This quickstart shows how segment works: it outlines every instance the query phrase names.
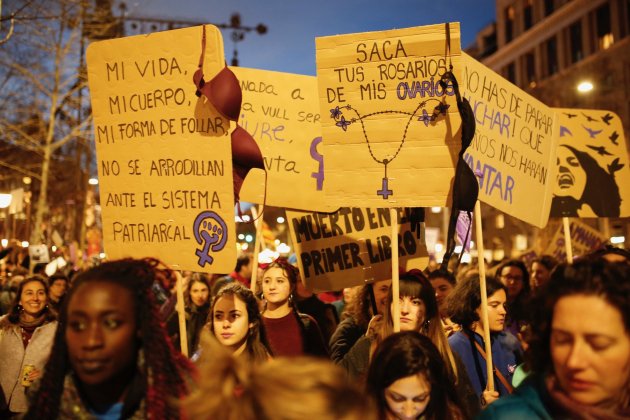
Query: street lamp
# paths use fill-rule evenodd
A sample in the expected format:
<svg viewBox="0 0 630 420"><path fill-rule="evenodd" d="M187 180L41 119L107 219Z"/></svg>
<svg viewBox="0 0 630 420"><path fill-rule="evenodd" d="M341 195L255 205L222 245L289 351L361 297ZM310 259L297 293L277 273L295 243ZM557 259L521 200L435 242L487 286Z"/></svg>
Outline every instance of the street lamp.
<svg viewBox="0 0 630 420"><path fill-rule="evenodd" d="M0 209L3 209L9 207L11 203L12 199L12 195L9 193L0 193Z"/></svg>
<svg viewBox="0 0 630 420"><path fill-rule="evenodd" d="M579 83L577 87L578 92L582 93L586 93L592 91L594 87L592 83L589 81L583 81Z"/></svg>

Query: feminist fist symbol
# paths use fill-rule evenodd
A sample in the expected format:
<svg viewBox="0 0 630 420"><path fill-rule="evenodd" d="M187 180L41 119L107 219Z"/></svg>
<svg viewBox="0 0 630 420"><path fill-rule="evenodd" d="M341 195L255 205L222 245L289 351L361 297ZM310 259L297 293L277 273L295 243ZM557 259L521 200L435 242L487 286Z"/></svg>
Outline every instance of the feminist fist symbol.
<svg viewBox="0 0 630 420"><path fill-rule="evenodd" d="M216 213L212 211L206 211L199 214L195 220L193 230L195 239L202 247L202 249L197 249L195 253L199 258L198 263L202 268L206 264L212 264L213 258L210 254L211 251L217 252L225 247L227 240L227 226L221 217Z"/></svg>

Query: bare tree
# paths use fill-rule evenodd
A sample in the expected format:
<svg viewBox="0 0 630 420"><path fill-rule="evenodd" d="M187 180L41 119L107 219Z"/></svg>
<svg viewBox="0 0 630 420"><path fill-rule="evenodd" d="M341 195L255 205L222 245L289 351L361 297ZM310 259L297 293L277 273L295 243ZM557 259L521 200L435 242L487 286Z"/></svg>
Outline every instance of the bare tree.
<svg viewBox="0 0 630 420"><path fill-rule="evenodd" d="M56 157L63 158L65 146L79 139L87 140L90 135L91 117L82 111L83 104L78 102L82 97L79 92L87 86L82 61L82 20L86 5L82 0L24 1L17 6L27 5L19 16L15 16L15 29L12 39L0 49L0 82L2 86L0 93L0 124L4 146L29 152L27 161L15 163L4 161L4 155L0 155L0 166L8 167L20 173L29 175L39 181L39 193L37 197L33 227L30 239L31 243L42 243L42 224L48 209L51 167ZM38 168L32 168L33 163L38 163Z"/></svg>

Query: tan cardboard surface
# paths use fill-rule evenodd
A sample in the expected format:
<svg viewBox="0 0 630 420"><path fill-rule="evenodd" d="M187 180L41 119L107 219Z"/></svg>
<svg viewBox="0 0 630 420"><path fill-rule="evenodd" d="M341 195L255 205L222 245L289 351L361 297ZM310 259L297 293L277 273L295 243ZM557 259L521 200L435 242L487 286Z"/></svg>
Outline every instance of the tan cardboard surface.
<svg viewBox="0 0 630 420"><path fill-rule="evenodd" d="M332 211L336 209L324 197L324 162L316 77L237 67L232 68L240 82L243 92L243 103L239 124L253 136L261 149L267 174L267 187L266 204L279 207L319 211ZM264 199L264 170L252 169L246 178L240 193L241 200L262 204Z"/></svg>
<svg viewBox="0 0 630 420"><path fill-rule="evenodd" d="M198 66L201 49L202 26L91 43L87 51L88 75L94 121L105 250L110 258L133 257L158 257L173 268L222 273L233 271L236 256L230 132L233 127L201 98L196 97L192 77ZM204 66L205 80L209 81L224 65L222 37L216 27L207 24L207 42Z"/></svg>
<svg viewBox="0 0 630 420"><path fill-rule="evenodd" d="M585 255L601 247L608 239L603 234L577 219L570 219L571 246L574 258ZM559 261L566 261L566 251L563 226L560 225L550 243L543 254L551 255Z"/></svg>
<svg viewBox="0 0 630 420"><path fill-rule="evenodd" d="M287 211L287 221L303 280L309 289L317 291L332 291L380 280L391 279L392 262L391 257L391 222L389 209L352 208L344 207L333 213L299 212ZM411 224L409 209L399 207L398 212L399 233L397 238L399 246L399 263L406 271L413 268L424 269L428 263L428 254L425 243L424 223Z"/></svg>
<svg viewBox="0 0 630 420"><path fill-rule="evenodd" d="M623 126L619 116L612 112L604 110L580 109L563 109L559 108L555 110L559 115L560 137L557 153L557 162L559 169L555 181L551 212L551 217L630 217L630 168Z"/></svg>
<svg viewBox="0 0 630 420"><path fill-rule="evenodd" d="M344 205L362 207L445 206L448 200L458 151L461 145L459 132L461 124L452 87L441 88L438 82L452 62L456 78L460 76L460 42L459 23L449 23L448 28L450 43L447 42L447 24L393 30L316 38L318 84L322 130L324 142L326 194L334 202L343 200ZM437 112L435 121L431 119L436 106L444 107L443 113ZM385 171L385 158L389 162Z"/></svg>
<svg viewBox="0 0 630 420"><path fill-rule="evenodd" d="M558 139L557 115L554 111L479 62L464 53L462 55L464 66L462 82L463 94L469 101L475 115L476 129L472 143L464 155L464 159L477 175L482 177L480 181L479 200L507 214L538 227L544 227L548 221L552 192L555 184L556 164L556 147Z"/></svg>

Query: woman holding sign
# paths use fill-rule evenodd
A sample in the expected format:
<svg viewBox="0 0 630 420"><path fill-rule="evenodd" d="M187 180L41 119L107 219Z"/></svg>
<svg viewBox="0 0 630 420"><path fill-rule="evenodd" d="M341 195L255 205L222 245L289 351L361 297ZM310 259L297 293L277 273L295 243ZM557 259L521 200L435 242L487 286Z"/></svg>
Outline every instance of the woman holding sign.
<svg viewBox="0 0 630 420"><path fill-rule="evenodd" d="M532 337L526 355L526 363L531 373L510 397L503 398L489 406L482 414L482 419L500 419L523 418L539 419L558 418L593 419L630 419L630 266L622 263L610 263L602 259L578 261L571 265L561 265L555 269L544 293L537 296L532 322Z"/></svg>
<svg viewBox="0 0 630 420"><path fill-rule="evenodd" d="M450 347L461 357L477 395L481 400L482 405L495 400L501 395L507 395L512 392L511 383L512 376L516 367L520 362L522 350L518 339L510 333L504 330L507 312L506 307L507 294L505 286L493 278L487 278L486 283L488 302L488 318L491 338L492 358L495 368L496 378L495 383L499 392L486 390L486 355L484 350L483 327L481 319L481 307L480 284L478 277L472 277L459 283L449 298L449 311L452 320L462 326L462 330L457 332L449 338Z"/></svg>
<svg viewBox="0 0 630 420"><path fill-rule="evenodd" d="M167 288L175 281L174 272L160 266L160 262L153 259L125 259L104 263L81 274L75 280L62 308L51 354L39 388L32 401L25 419L83 419L91 418L176 419L180 417L180 410L172 405L172 400L188 394L187 378L191 375L193 367L187 359L173 348L159 315L159 308L153 292L155 282Z"/></svg>
<svg viewBox="0 0 630 420"><path fill-rule="evenodd" d="M298 313L294 304L293 297L296 292L299 271L284 258L278 258L266 267L263 273L262 280L263 299L266 304L262 314L268 341L274 356L297 356L305 354L328 357L328 350L319 327L314 319L308 315Z"/></svg>

